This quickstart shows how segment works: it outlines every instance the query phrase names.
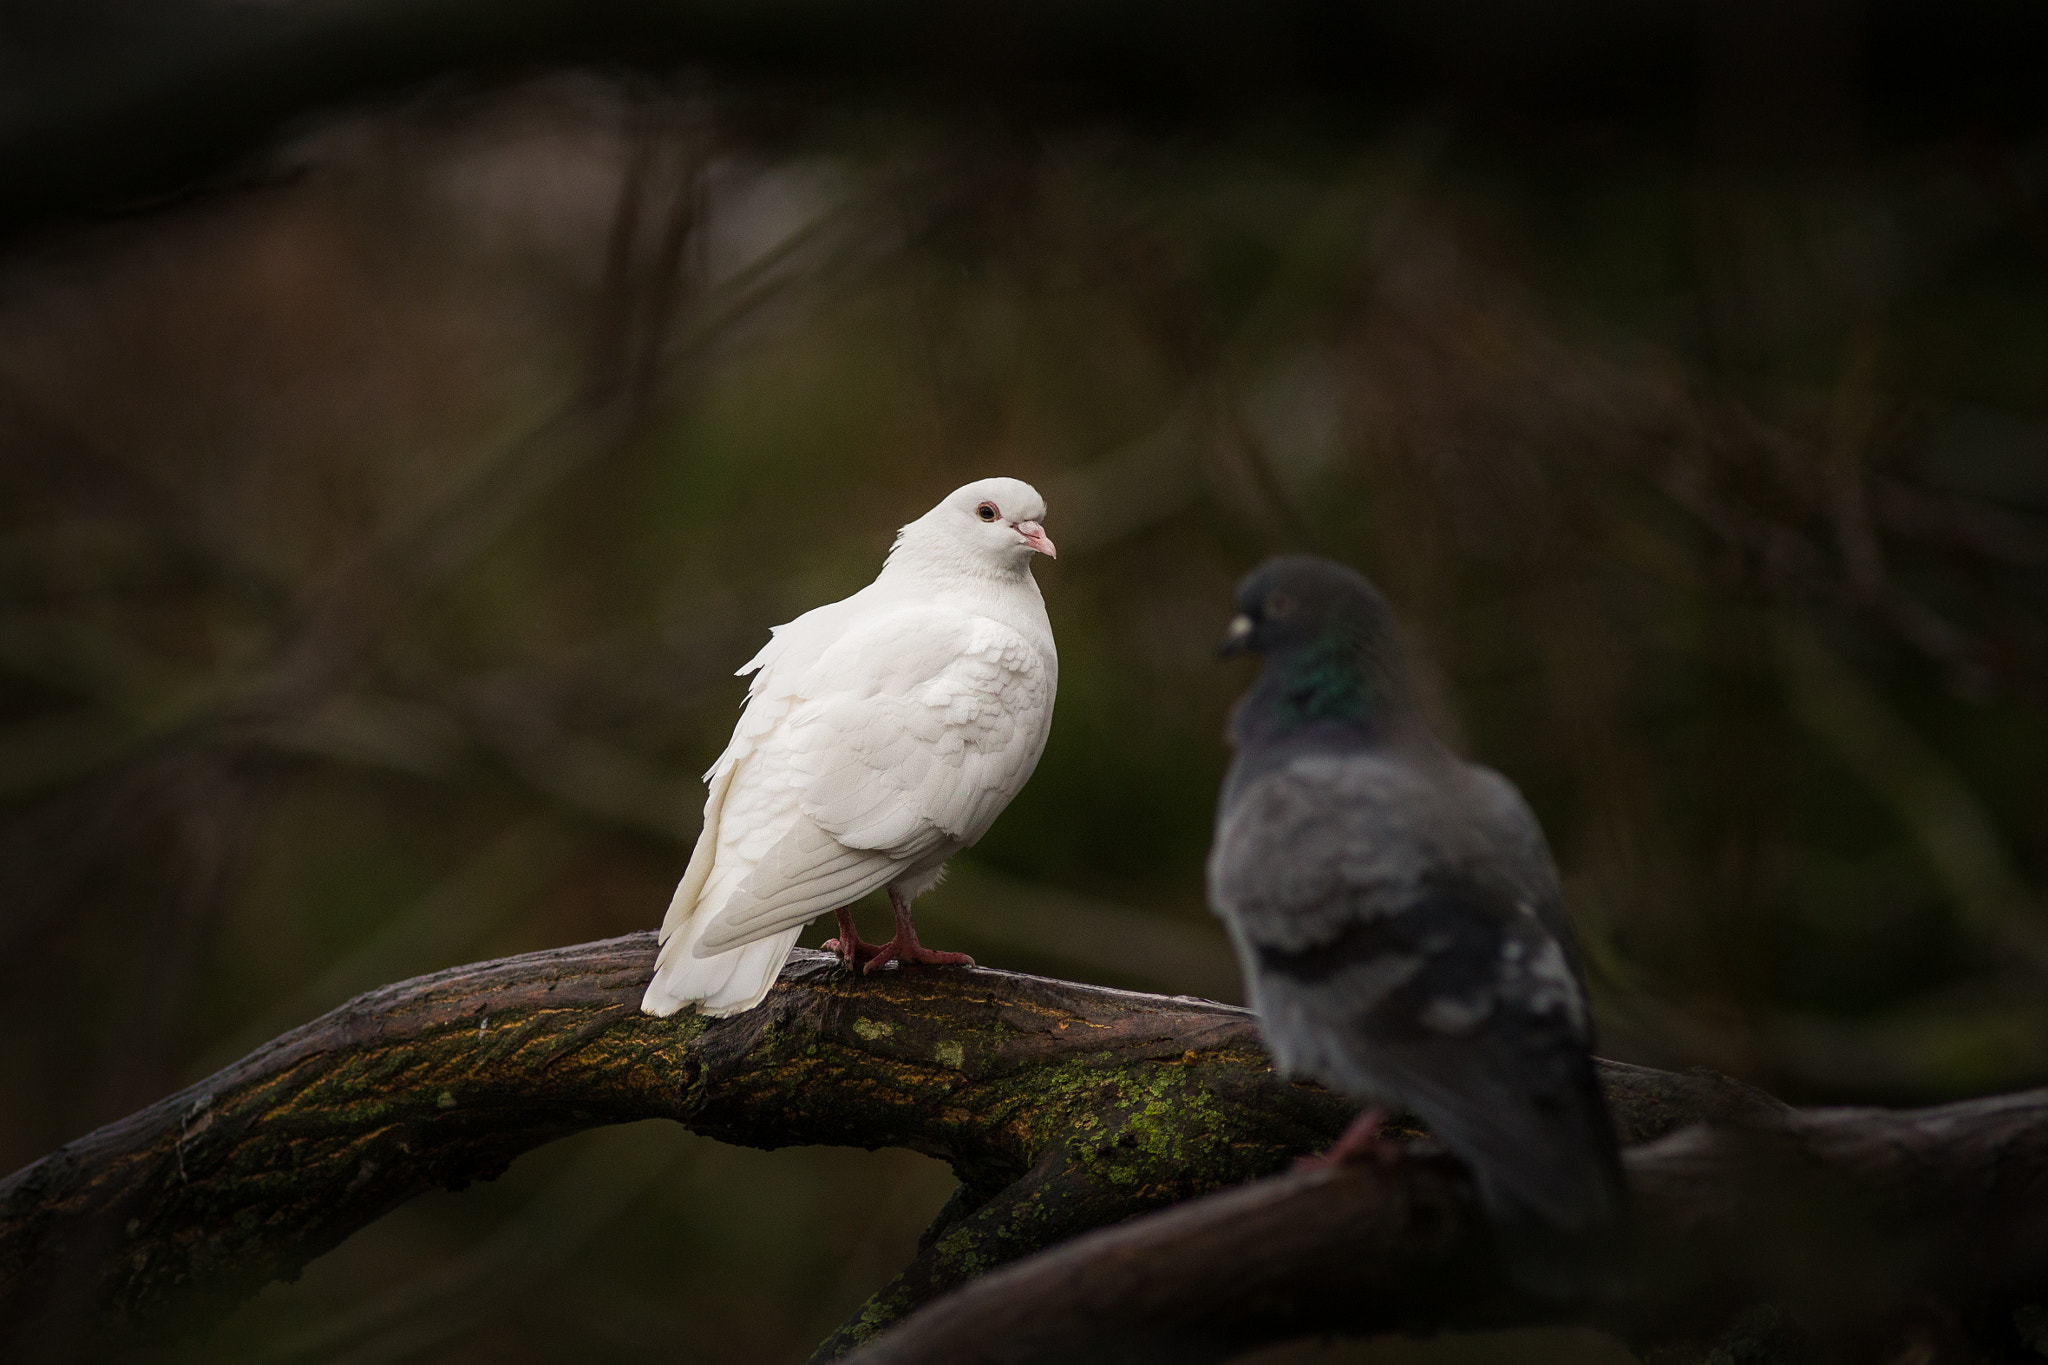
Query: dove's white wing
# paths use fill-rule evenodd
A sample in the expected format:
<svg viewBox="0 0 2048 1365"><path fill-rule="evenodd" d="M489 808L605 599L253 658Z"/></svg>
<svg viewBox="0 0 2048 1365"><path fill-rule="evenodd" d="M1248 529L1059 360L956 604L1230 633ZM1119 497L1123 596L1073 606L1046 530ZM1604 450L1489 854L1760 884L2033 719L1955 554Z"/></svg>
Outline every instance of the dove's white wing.
<svg viewBox="0 0 2048 1365"><path fill-rule="evenodd" d="M774 750L799 792L797 820L711 920L695 948L699 955L713 954L780 932L886 884L910 866L940 860L979 838L1030 776L1049 732L1052 678L1041 652L1012 627L956 607L928 604L893 608L849 630L787 684L801 697L756 744L757 752Z"/></svg>
<svg viewBox="0 0 2048 1365"><path fill-rule="evenodd" d="M961 847L978 839L1024 784L1035 766L1050 728L1052 680L1042 654L1020 632L994 619L950 608L927 606L901 609L819 661L819 674L843 664L857 675L872 658L881 682L871 695L826 694L791 718L793 767L806 776L803 811L843 844L915 859L947 842Z"/></svg>

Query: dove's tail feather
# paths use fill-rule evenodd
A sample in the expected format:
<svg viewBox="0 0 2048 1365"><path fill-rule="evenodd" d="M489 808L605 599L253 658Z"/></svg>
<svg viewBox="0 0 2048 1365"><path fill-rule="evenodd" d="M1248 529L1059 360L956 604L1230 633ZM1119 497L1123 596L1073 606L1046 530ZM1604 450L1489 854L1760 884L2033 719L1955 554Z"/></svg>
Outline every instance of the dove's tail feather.
<svg viewBox="0 0 2048 1365"><path fill-rule="evenodd" d="M644 995L641 1010L663 1018L692 1003L705 1015L720 1017L745 1011L761 1001L777 978L801 929L801 925L712 956L696 957L693 950L712 920L701 906L714 869L723 804L737 765L725 758L712 772L702 831L664 919L656 971Z"/></svg>
<svg viewBox="0 0 2048 1365"><path fill-rule="evenodd" d="M672 935L662 947L655 975L642 1001L643 1011L665 1017L692 1003L705 1015L722 1018L751 1008L764 999L789 957L802 926L712 956L695 957L692 950L706 919L700 916L686 933Z"/></svg>

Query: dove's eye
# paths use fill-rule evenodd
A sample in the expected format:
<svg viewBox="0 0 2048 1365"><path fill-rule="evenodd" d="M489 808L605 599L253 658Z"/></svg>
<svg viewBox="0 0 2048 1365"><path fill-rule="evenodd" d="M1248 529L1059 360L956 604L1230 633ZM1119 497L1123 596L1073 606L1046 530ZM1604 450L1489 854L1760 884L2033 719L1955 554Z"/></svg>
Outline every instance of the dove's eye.
<svg viewBox="0 0 2048 1365"><path fill-rule="evenodd" d="M1000 514L999 510L993 502L983 501L976 507L975 512L978 518L985 522L994 522Z"/></svg>
<svg viewBox="0 0 2048 1365"><path fill-rule="evenodd" d="M1266 601L1266 613L1270 618L1281 619L1291 615L1296 605L1293 597L1284 592L1275 592Z"/></svg>

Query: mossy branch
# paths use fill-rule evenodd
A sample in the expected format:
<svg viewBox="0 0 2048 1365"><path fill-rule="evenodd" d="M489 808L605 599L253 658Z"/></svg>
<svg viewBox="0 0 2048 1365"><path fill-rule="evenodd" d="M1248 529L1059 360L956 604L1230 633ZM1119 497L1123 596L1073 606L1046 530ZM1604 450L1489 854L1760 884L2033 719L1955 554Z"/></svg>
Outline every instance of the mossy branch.
<svg viewBox="0 0 2048 1365"><path fill-rule="evenodd" d="M1244 1012L1199 1000L1162 998L982 970L894 972L856 979L825 954L798 952L764 1006L732 1020L651 1019L636 1010L655 957L651 934L439 972L365 995L181 1093L79 1140L0 1183L0 1359L80 1351L195 1330L422 1190L496 1176L520 1153L579 1129L658 1116L726 1141L765 1148L804 1143L908 1147L949 1160L969 1190L994 1198L1053 1154L1072 1171L1023 1196L1036 1221L982 1245L973 1215L938 1239L866 1319L874 1326L994 1263L1087 1227L1269 1170L1337 1130L1346 1107L1331 1095L1272 1076Z"/></svg>
<svg viewBox="0 0 2048 1365"><path fill-rule="evenodd" d="M1647 1359L1674 1365L1733 1360L1772 1365L1838 1360L1953 1362L2039 1358L2048 1343L2041 1303L2048 1280L2048 1090L1920 1110L1753 1110L1736 1124L1691 1127L1626 1154L1637 1213L1637 1291L1607 1304L1542 1303L1517 1292L1501 1274L1462 1168L1444 1155L1269 1177L1078 1238L995 1271L917 1313L849 1357L847 1365L1083 1365L1094 1362L1204 1364L1277 1340L1327 1334L1365 1335L1569 1322L1605 1327L1630 1341Z"/></svg>
<svg viewBox="0 0 2048 1365"><path fill-rule="evenodd" d="M829 955L799 951L762 1007L730 1020L650 1019L636 1008L654 961L653 935L640 935L445 971L367 994L161 1103L73 1143L0 1183L0 1359L82 1358L204 1327L271 1280L285 1277L416 1193L498 1175L519 1153L583 1128L660 1116L722 1140L763 1148L805 1143L912 1148L950 1161L963 1182L911 1265L820 1349L821 1358L844 1353L970 1278L1074 1236L1261 1176L1328 1142L1350 1116L1341 1098L1273 1074L1245 1010L1190 998L1151 996L981 969L847 974ZM1603 1078L1625 1139L1640 1143L1696 1121L1780 1115L1775 1101L1720 1078L1603 1064Z"/></svg>

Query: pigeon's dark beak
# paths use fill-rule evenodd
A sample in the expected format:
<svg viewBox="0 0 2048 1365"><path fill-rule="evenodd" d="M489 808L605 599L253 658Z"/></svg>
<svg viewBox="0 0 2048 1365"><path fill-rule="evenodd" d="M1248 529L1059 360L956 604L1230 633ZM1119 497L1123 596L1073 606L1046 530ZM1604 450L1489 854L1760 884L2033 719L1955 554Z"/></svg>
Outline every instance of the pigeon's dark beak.
<svg viewBox="0 0 2048 1365"><path fill-rule="evenodd" d="M1247 651L1255 624L1250 616L1240 613L1230 621L1223 639L1218 646L1217 652L1219 659L1227 659Z"/></svg>

